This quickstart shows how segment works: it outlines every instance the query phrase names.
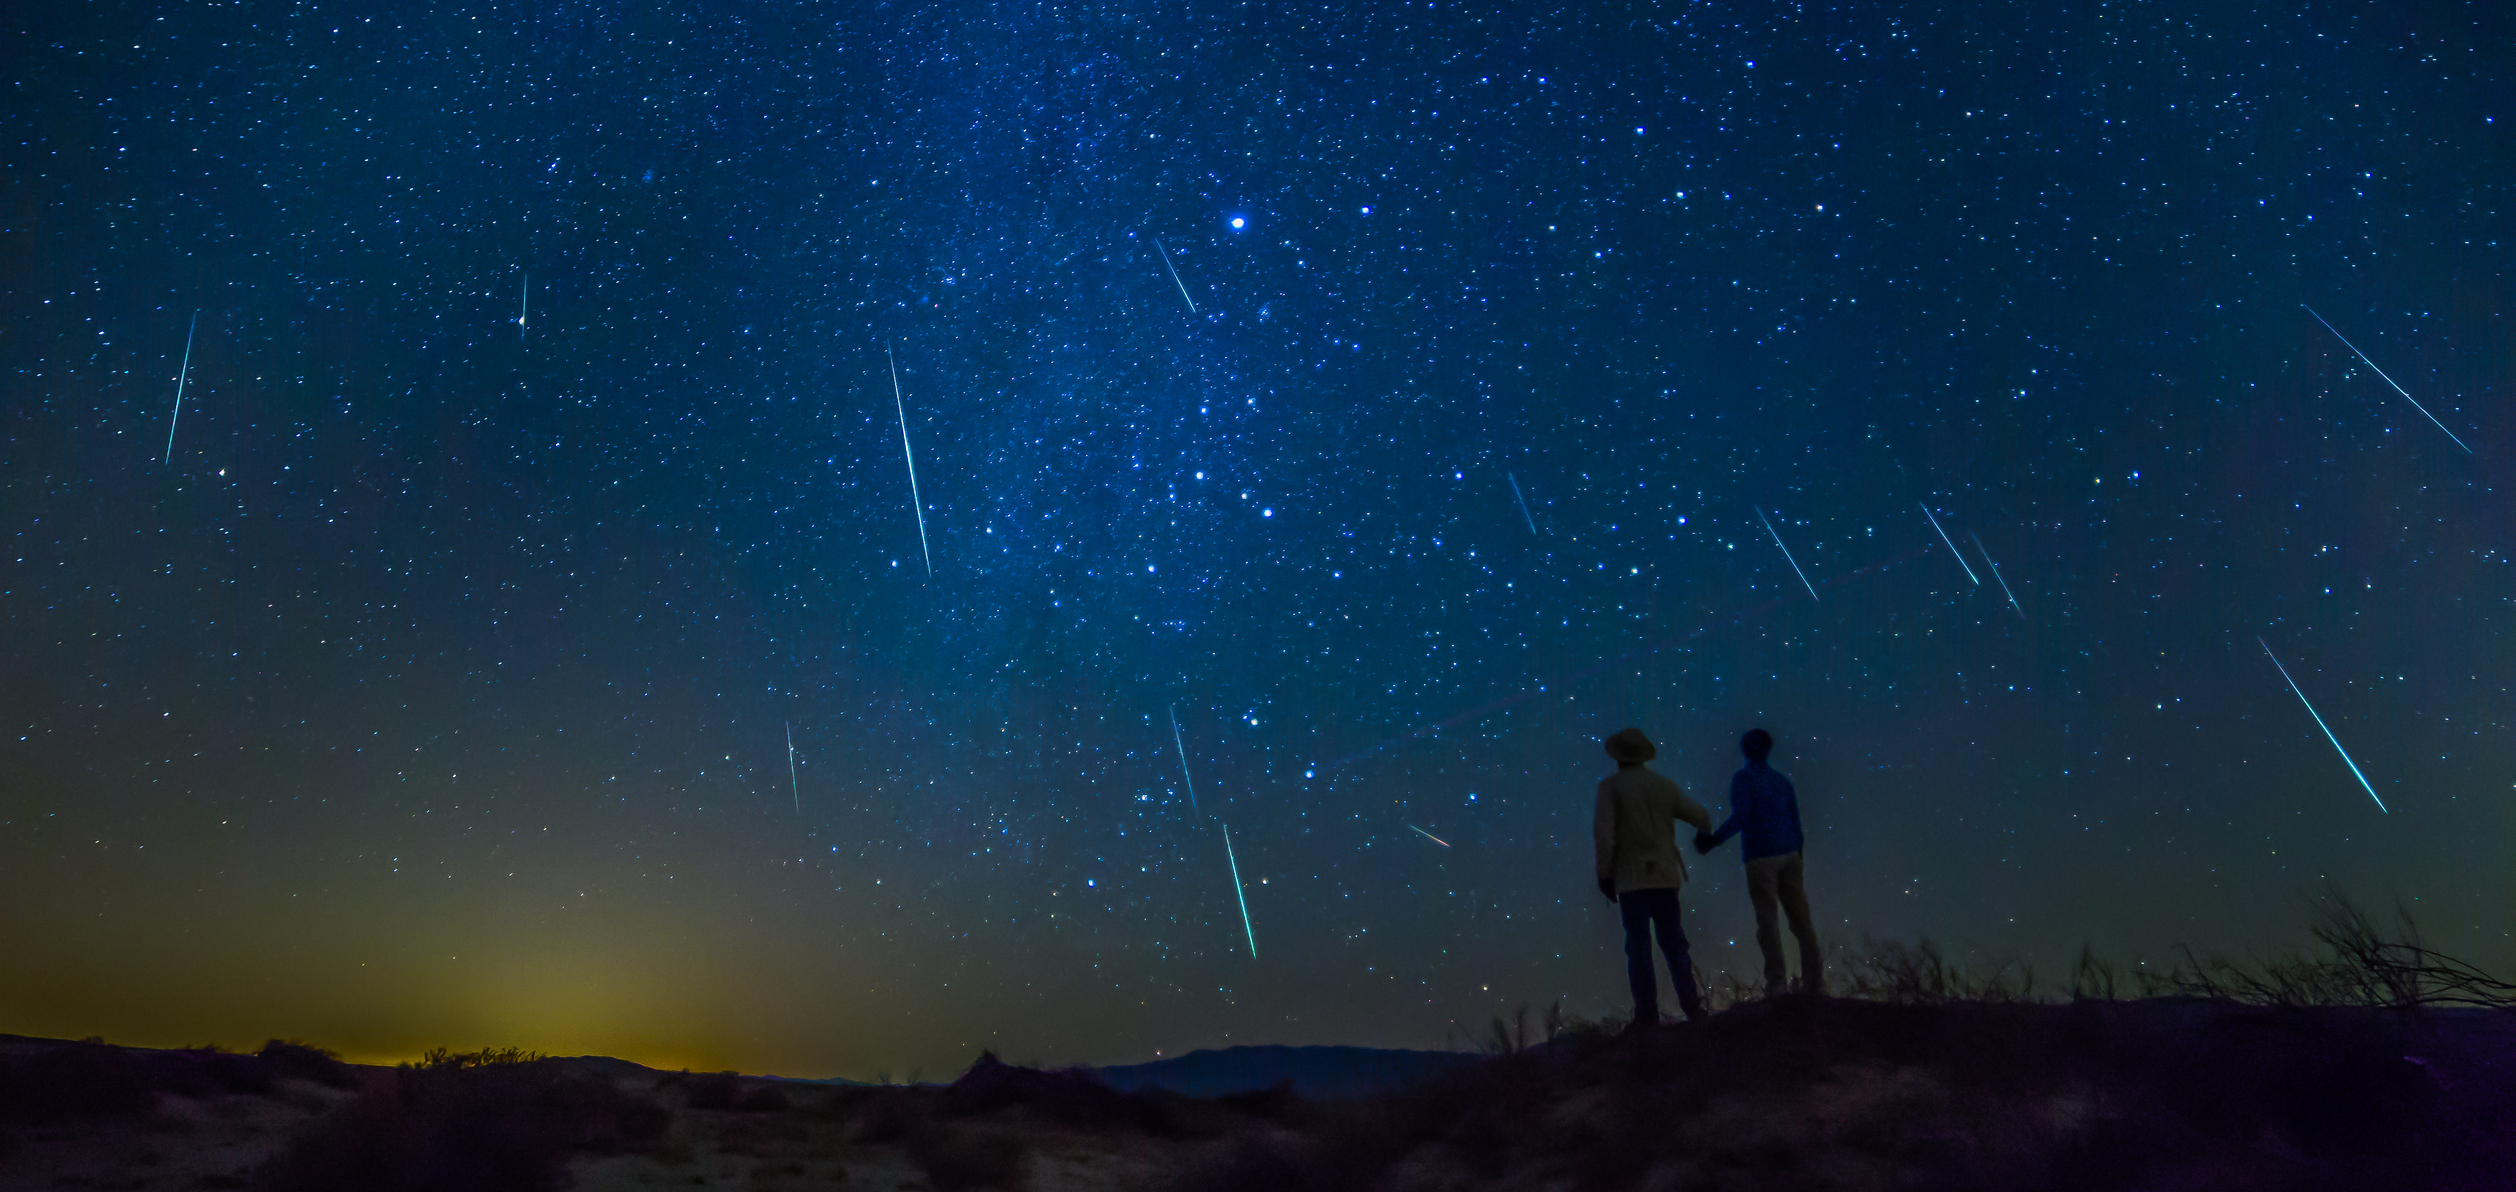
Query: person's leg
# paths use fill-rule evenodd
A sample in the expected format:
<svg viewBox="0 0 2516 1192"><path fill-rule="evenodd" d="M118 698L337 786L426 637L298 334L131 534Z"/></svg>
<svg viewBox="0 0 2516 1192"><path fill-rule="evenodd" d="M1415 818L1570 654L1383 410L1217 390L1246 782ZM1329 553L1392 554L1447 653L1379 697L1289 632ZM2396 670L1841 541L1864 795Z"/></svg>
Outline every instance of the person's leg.
<svg viewBox="0 0 2516 1192"><path fill-rule="evenodd" d="M1746 863L1746 875L1756 922L1756 938L1762 954L1768 995L1785 992L1787 980L1786 962L1781 947L1776 885L1783 858L1762 858Z"/></svg>
<svg viewBox="0 0 2516 1192"><path fill-rule="evenodd" d="M1824 993L1823 960L1805 892L1803 855L1795 851L1777 874L1776 890L1777 898L1799 947L1801 966L1801 987L1805 992Z"/></svg>
<svg viewBox="0 0 2516 1192"><path fill-rule="evenodd" d="M1633 1023L1638 1026L1657 1025L1656 977L1652 961L1648 906L1643 891L1628 891L1619 896L1619 908L1624 932L1629 981L1635 1007Z"/></svg>
<svg viewBox="0 0 2516 1192"><path fill-rule="evenodd" d="M1689 944L1682 927L1681 903L1678 890L1672 888L1665 891L1666 897L1653 900L1652 921L1660 947L1668 965L1680 1008L1689 1021L1700 1020L1706 1016L1693 974Z"/></svg>

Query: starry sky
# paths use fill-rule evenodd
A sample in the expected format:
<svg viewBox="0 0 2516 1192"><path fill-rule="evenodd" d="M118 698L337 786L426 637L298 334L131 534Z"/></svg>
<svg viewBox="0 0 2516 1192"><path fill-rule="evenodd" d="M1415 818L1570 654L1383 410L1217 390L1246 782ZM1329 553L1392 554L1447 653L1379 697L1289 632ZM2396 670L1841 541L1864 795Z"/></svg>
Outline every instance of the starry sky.
<svg viewBox="0 0 2516 1192"><path fill-rule="evenodd" d="M246 3L26 5L7 20L0 191L0 1031L166 1045L300 1036L366 1060L487 1044L794 1075L949 1075L984 1045L1035 1061L1119 1063L1244 1042L1434 1046L1522 1001L1600 1014L1625 1003L1615 913L1591 888L1588 820L1603 734L1637 724L1661 744L1660 768L1721 814L1740 731L1768 726L1803 801L1811 897L1830 946L1915 937L2060 977L2084 942L2123 961L2297 941L2318 889L2412 909L2434 944L2505 971L2516 852L2510 269L2515 24L2500 5L1659 5L1016 3L402 6ZM1697 862L1685 914L1707 971L1757 972L1736 847Z"/></svg>

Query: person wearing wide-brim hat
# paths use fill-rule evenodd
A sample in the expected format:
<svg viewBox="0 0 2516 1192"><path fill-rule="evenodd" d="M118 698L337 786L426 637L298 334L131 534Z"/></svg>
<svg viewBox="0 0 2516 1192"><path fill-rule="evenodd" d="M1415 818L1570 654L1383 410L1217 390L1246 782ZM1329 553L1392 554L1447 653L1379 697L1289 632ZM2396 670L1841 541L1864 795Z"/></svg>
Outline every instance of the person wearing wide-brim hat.
<svg viewBox="0 0 2516 1192"><path fill-rule="evenodd" d="M1679 889L1689 876L1675 838L1674 822L1683 819L1700 835L1710 830L1712 821L1705 808L1691 800L1674 781L1647 768L1657 749L1639 729L1627 726L1602 742L1618 769L1599 783L1593 822L1598 890L1620 907L1629 979L1635 1005L1634 1027L1658 1024L1657 980L1652 961L1652 937L1656 935L1668 965L1681 1009L1690 1021L1705 1017L1680 919Z"/></svg>

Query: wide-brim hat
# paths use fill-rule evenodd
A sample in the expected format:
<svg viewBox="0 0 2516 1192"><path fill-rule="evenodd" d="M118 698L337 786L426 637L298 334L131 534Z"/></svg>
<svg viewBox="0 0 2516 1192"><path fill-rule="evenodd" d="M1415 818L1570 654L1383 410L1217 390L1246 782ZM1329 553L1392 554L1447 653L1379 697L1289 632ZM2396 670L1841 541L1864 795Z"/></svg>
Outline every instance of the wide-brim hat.
<svg viewBox="0 0 2516 1192"><path fill-rule="evenodd" d="M1656 747L1638 728L1627 727L1604 739L1603 743L1605 750L1611 758L1620 763L1637 763L1648 762L1656 757Z"/></svg>

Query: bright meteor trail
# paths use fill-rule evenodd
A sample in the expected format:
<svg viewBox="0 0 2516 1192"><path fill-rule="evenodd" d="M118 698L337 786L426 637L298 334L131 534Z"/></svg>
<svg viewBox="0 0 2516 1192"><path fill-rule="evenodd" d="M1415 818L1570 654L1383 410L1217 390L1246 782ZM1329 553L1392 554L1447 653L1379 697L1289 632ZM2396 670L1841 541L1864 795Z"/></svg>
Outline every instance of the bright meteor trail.
<svg viewBox="0 0 2516 1192"><path fill-rule="evenodd" d="M1926 504L1922 504L1923 510L1951 552L1956 558L1974 583L1979 586L1979 577L1972 570L1970 565L1957 550Z"/></svg>
<svg viewBox="0 0 2516 1192"><path fill-rule="evenodd" d="M921 549L928 575L932 579L931 553L922 514L922 499L919 494L901 390L897 377L896 360L890 347L886 345L886 357L890 364L890 373L895 392L895 408L898 412L903 442L904 455L912 485L913 510L916 515L921 541Z"/></svg>
<svg viewBox="0 0 2516 1192"><path fill-rule="evenodd" d="M1523 514L1533 535L1539 533L1523 496L1514 476L1507 472L1506 477L1511 486L1516 501Z"/></svg>
<svg viewBox="0 0 2516 1192"><path fill-rule="evenodd" d="M1254 933L1246 903L1245 894L1231 845L1228 824L1218 821L1221 825L1229 863L1250 949L1253 960L1257 955Z"/></svg>
<svg viewBox="0 0 2516 1192"><path fill-rule="evenodd" d="M1161 255L1167 270L1178 288L1193 315L1198 313L1192 297L1186 289L1161 242L1156 237L1155 241L1157 252Z"/></svg>
<svg viewBox="0 0 2516 1192"><path fill-rule="evenodd" d="M786 730L787 759L790 765L790 773L791 795L794 801L796 813L800 816L800 793L795 761L795 753L792 737L791 722L787 722Z"/></svg>
<svg viewBox="0 0 2516 1192"><path fill-rule="evenodd" d="M2302 303L2302 307L2320 322L2373 371L2408 401L2461 448L2472 454L2472 449L2387 375L2318 313Z"/></svg>
<svg viewBox="0 0 2516 1192"><path fill-rule="evenodd" d="M2390 814L2362 772L2295 682L2263 639L2258 636L2258 640L2294 693L2298 697L2369 795L2383 813Z"/></svg>
<svg viewBox="0 0 2516 1192"><path fill-rule="evenodd" d="M1813 600L1819 600L1817 591L1800 568L1784 543L1760 507L1756 509L1767 530L1809 592Z"/></svg>
<svg viewBox="0 0 2516 1192"><path fill-rule="evenodd" d="M165 463L171 464L171 451L176 429L179 422L181 400L188 375L189 360L197 327L197 310L187 334L187 343L178 381L178 390L176 395L170 424Z"/></svg>
<svg viewBox="0 0 2516 1192"><path fill-rule="evenodd" d="M1407 824L1410 828L1426 838L1445 848L1452 847L1448 842L1413 824Z"/></svg>
<svg viewBox="0 0 2516 1192"><path fill-rule="evenodd" d="M1974 541L1979 552L1983 553L1989 567L2010 603L2021 618L2025 619L2023 611L2016 600L2013 592L2009 589L1997 566L1997 562L1990 556L1977 535L1970 531L1970 540Z"/></svg>
<svg viewBox="0 0 2516 1192"><path fill-rule="evenodd" d="M1192 814L1201 814L1198 808L1193 783L1184 749L1184 743L1177 724L1174 705L1170 710L1170 720L1174 733L1175 744L1183 771L1183 776L1192 807Z"/></svg>

